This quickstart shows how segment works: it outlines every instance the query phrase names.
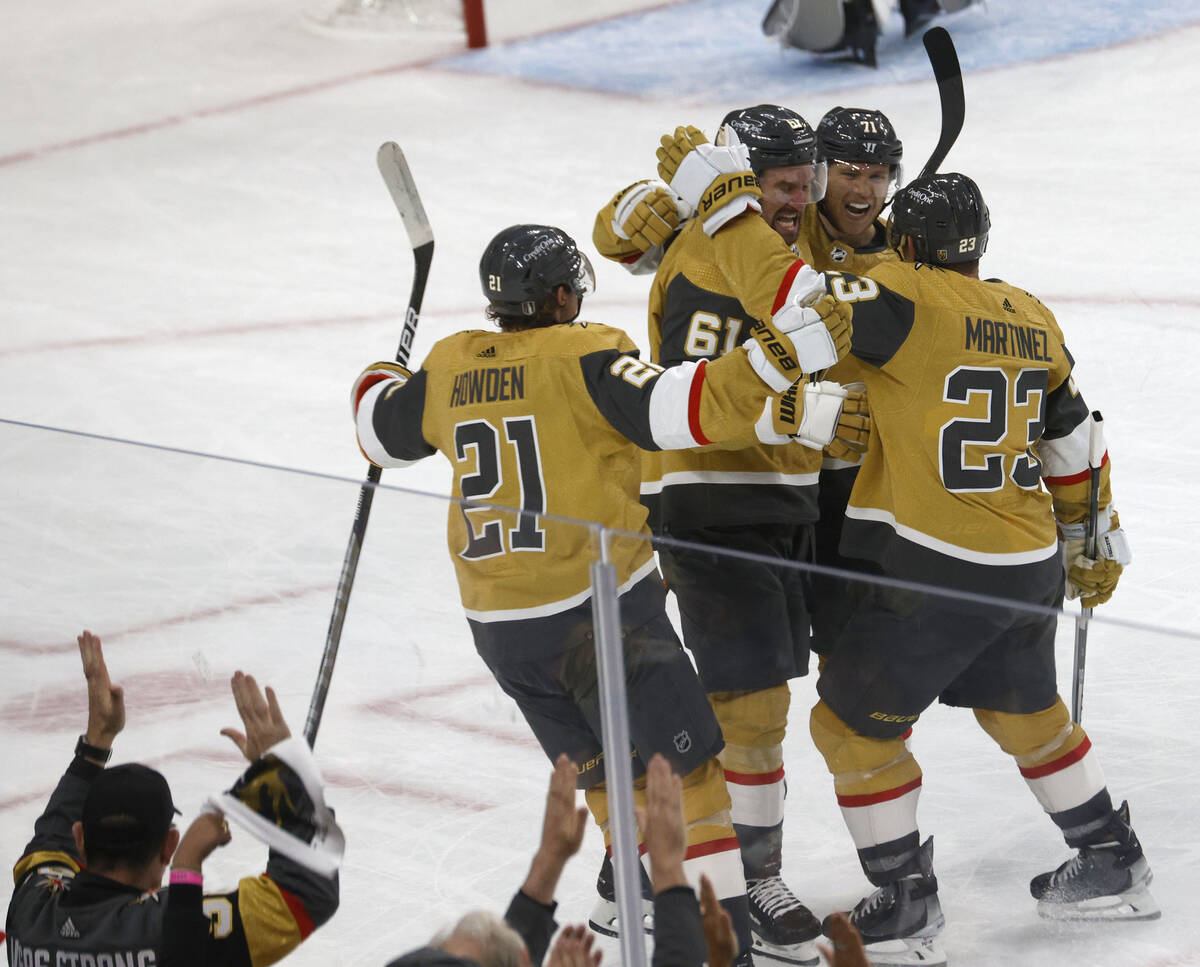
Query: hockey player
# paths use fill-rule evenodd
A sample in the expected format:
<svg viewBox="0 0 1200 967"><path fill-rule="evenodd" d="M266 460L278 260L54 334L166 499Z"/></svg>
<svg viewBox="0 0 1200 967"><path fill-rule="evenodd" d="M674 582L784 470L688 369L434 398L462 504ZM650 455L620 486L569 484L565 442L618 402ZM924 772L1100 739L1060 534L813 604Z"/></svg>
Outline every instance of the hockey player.
<svg viewBox="0 0 1200 967"><path fill-rule="evenodd" d="M805 208L802 229L816 269L864 274L881 262L897 259L896 253L887 246L882 211L902 181L903 147L890 120L879 110L837 107L828 110L817 126L817 138L829 168L826 195L818 204ZM838 550L845 510L862 455L862 447L844 447L823 456L819 488L819 514L815 533L816 563L844 570L875 570L871 564L841 555ZM814 651L827 654L839 629L853 607L848 583L841 578L814 572L811 614ZM859 361L851 355L832 368L826 376L844 384L860 384Z"/></svg>
<svg viewBox="0 0 1200 967"><path fill-rule="evenodd" d="M608 820L592 627L590 580L592 529L554 521L555 515L600 522L616 531L608 546L619 584L635 770L660 751L683 778L689 849L685 865L693 885L706 872L732 915L744 948L749 946L746 886L723 773L715 757L723 745L717 720L668 619L639 496L640 450L718 443L740 447L757 438L755 424L772 440L787 442L760 420L768 391L757 374L774 373L757 342L720 360L687 362L671 369L639 360L633 342L619 329L577 322L581 298L594 287L590 266L566 233L548 226L520 225L503 230L488 244L479 267L488 315L502 331L464 331L437 342L415 375L390 362L369 367L354 384L352 399L359 443L368 459L381 466L403 466L441 450L454 466L453 494L467 501L449 510L448 531L462 598L477 650L504 690L513 697L551 760L565 751L579 767L579 783L597 823L607 832ZM806 386L798 401L799 429L818 449L831 437L844 392L828 383ZM832 363L838 320L811 310L806 325L823 350L800 367L812 369ZM828 299L817 310L839 305Z"/></svg>
<svg viewBox="0 0 1200 967"><path fill-rule="evenodd" d="M86 630L77 638L88 689L88 726L13 872L15 885L5 924L10 965L70 964L223 964L232 967L264 967L284 957L333 915L338 905L339 879L315 873L272 848L264 875L246 877L233 891L203 894L200 864L211 850L230 841L229 829L218 815L201 813L181 840L173 824L176 811L166 779L154 769L131 763L105 769L113 742L125 725L124 691L111 683L99 639ZM263 763L262 755L290 736L270 688L265 700L254 680L238 672L231 685L247 734L226 730L252 762ZM193 919L171 920L166 908L191 909ZM191 944L188 958L178 956L182 937L176 930L186 931ZM169 891L159 890L168 865L172 865Z"/></svg>
<svg viewBox="0 0 1200 967"><path fill-rule="evenodd" d="M721 759L733 799L733 821L741 844L757 953L790 962L816 964L819 922L781 879L785 783L783 746L790 700L789 680L808 673L810 609L807 574L728 554L719 557L665 543L658 548L665 579L678 600L684 642L691 652L726 739ZM821 453L804 448L755 445L741 450L685 451L650 455L643 463L643 491L656 531L673 539L727 548L785 562L813 560ZM666 184L633 185L598 215L593 239L607 256L623 254L614 244L633 218L643 230L627 243L638 255L630 265L657 264L649 302L649 336L653 360L663 365L717 358L750 338L755 317L737 298L715 263L703 211L685 222L677 237L662 236L663 214L678 213ZM825 194L826 169L814 130L801 116L786 108L765 104L730 112L723 121L749 149L750 163L762 189L760 221L809 262L813 261L800 229ZM670 247L640 251L648 231ZM665 200L657 208L652 196L656 191Z"/></svg>
<svg viewBox="0 0 1200 967"><path fill-rule="evenodd" d="M1090 608L1109 600L1130 553L1112 505L1107 454L1101 470L1097 560L1081 553L1088 509L1089 412L1071 377L1072 360L1053 314L1034 297L1002 281L979 279L979 259L986 248L991 219L976 183L959 174L939 174L909 185L894 198L887 238L903 262L878 265L869 277L819 275L803 265L753 218L712 215L718 259L749 307L771 305L782 282L793 299L807 276L815 297L827 289L854 311L853 355L861 360L874 411L873 434L847 509L842 551L875 562L885 575L961 592L1003 595L1033 607L1001 607L884 587L866 588L821 675L810 723L815 743L824 755L864 871L876 889L849 913L879 963L944 963L936 938L944 926L932 864L932 839L921 842L915 815L922 774L901 736L933 701L972 708L978 722L1009 756L1077 856L1030 882L1041 916L1059 919L1146 919L1160 915L1148 888L1151 875L1125 806L1115 809L1087 734L1070 716L1056 689L1053 612L1065 592ZM695 128L663 139L664 178L671 180ZM703 150L693 152L705 162L727 160L731 152ZM728 192L723 201L740 213L749 201ZM1058 548L1059 534L1066 543L1066 574Z"/></svg>
<svg viewBox="0 0 1200 967"><path fill-rule="evenodd" d="M837 54L846 59L872 67L877 67L876 44L887 23L891 10L890 0L773 0L761 26L765 35L779 39L782 44L823 54ZM905 36L909 37L921 30L939 14L955 12L969 6L974 0L900 0L899 6L905 22Z"/></svg>

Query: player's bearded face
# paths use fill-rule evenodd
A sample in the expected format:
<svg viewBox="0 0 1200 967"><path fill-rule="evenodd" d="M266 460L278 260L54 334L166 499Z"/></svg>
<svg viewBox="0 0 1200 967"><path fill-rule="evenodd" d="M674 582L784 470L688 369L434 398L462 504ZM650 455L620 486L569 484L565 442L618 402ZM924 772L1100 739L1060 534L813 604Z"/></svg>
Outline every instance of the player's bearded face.
<svg viewBox="0 0 1200 967"><path fill-rule="evenodd" d="M816 184L816 172L812 165L792 165L765 169L759 179L762 196L762 216L787 244L794 244L799 234L801 216L805 205L813 201Z"/></svg>

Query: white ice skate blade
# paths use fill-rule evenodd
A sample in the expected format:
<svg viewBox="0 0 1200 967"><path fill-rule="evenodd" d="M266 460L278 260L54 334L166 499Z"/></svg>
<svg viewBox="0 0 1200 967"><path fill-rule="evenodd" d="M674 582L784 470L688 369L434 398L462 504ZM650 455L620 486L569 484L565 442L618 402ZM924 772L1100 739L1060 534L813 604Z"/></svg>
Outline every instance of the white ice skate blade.
<svg viewBox="0 0 1200 967"><path fill-rule="evenodd" d="M620 937L619 922L619 908L616 902L598 898L588 918L588 925L591 930L605 936L616 938ZM653 902L643 899L642 903L643 915L643 931L648 934L653 934L654 925L653 910Z"/></svg>
<svg viewBox="0 0 1200 967"><path fill-rule="evenodd" d="M756 964L760 961L798 965L802 967L817 967L820 963L820 957L815 942L809 941L797 944L784 946L771 944L764 941L752 931L753 946L752 954Z"/></svg>
<svg viewBox="0 0 1200 967"><path fill-rule="evenodd" d="M902 939L883 941L865 945L865 949L869 962L875 967L911 967L915 965L922 967L941 967L947 963L946 955L934 937L926 938Z"/></svg>
<svg viewBox="0 0 1200 967"><path fill-rule="evenodd" d="M1162 910L1148 888L1142 887L1116 895L1111 895L1070 903L1059 903L1042 900L1038 902L1037 913L1045 919L1065 921L1144 920L1159 919Z"/></svg>

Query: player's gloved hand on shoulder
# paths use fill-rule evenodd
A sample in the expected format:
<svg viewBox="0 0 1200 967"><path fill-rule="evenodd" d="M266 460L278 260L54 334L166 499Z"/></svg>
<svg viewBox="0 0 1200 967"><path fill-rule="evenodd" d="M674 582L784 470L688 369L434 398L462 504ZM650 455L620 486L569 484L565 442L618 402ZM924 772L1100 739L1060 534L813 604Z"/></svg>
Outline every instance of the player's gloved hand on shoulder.
<svg viewBox="0 0 1200 967"><path fill-rule="evenodd" d="M827 294L811 305L803 304L803 298L811 299L814 292L801 297L792 295L781 309L775 312L770 322L756 322L752 329L755 344L749 348L749 359L757 374L777 393L783 393L789 385L801 376L827 369L849 352L853 331L851 306Z"/></svg>
<svg viewBox="0 0 1200 967"><path fill-rule="evenodd" d="M1101 513L1097 528L1101 529L1097 536L1097 557L1094 561L1085 554L1086 524L1060 525L1066 546L1065 556L1067 569L1066 596L1070 599L1080 598L1082 607L1093 608L1108 601L1115 590L1124 566L1131 562L1132 557L1127 538L1111 505Z"/></svg>
<svg viewBox="0 0 1200 967"><path fill-rule="evenodd" d="M796 442L813 449L822 449L828 446L835 436L846 401L851 394L844 386L832 381L810 382L798 381L781 394L767 398L763 412L755 426L757 438L763 443L774 444Z"/></svg>
<svg viewBox="0 0 1200 967"><path fill-rule="evenodd" d="M756 177L751 169L748 149L738 139L732 128L725 126L722 146L713 145L698 128L678 126L672 135L663 135L656 153L659 160L658 169L660 176L703 221L704 231L711 236L724 224L747 210L761 211L761 191Z"/></svg>
<svg viewBox="0 0 1200 967"><path fill-rule="evenodd" d="M612 221L612 229L618 237L632 242L640 251L645 252L657 246L664 246L691 213L687 203L662 181L650 180L631 186L621 198L616 208Z"/></svg>
<svg viewBox="0 0 1200 967"><path fill-rule="evenodd" d="M855 464L860 462L868 446L872 423L865 384L858 382L844 384L847 394L833 438L825 448L825 453L828 457L848 463Z"/></svg>
<svg viewBox="0 0 1200 967"><path fill-rule="evenodd" d="M364 395L374 386L381 382L388 381L397 381L401 385L409 380L412 374L407 368L395 362L384 361L374 363L364 369L352 386L350 398L353 418L357 419L359 405Z"/></svg>

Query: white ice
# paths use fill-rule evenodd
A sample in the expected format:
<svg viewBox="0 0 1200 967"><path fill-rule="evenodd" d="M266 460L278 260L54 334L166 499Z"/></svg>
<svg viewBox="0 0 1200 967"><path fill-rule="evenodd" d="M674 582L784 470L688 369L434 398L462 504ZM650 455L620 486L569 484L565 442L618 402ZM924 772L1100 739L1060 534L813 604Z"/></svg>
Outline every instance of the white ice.
<svg viewBox="0 0 1200 967"><path fill-rule="evenodd" d="M756 92L640 96L590 91L437 66L452 38L374 40L312 31L296 0L176 0L168 5L115 0L100 4L6 4L0 41L0 505L0 854L15 862L86 718L74 636L86 626L105 638L113 676L126 687L130 718L116 755L161 766L189 820L206 796L232 782L239 759L217 730L236 721L225 681L239 666L276 685L296 732L302 728L364 465L353 441L346 393L362 365L394 354L410 280L411 254L373 162L378 144L394 139L405 147L438 239L415 359L442 334L482 323L476 265L483 245L499 227L522 220L560 224L589 249L592 215L614 190L651 172L657 136L681 122L710 129L729 108L759 101ZM961 710L932 708L918 726L914 748L925 769L921 830L935 835L951 963L1176 967L1200 963L1200 749L1195 726L1200 680L1193 553L1200 544L1200 451L1191 436L1200 406L1200 284L1193 258L1200 25L1088 50L967 73L968 123L946 166L975 176L995 221L984 269L1032 291L1056 311L1074 353L1082 392L1106 417L1118 504L1136 559L1091 631L1084 719L1115 797L1129 798L1164 912L1160 922L1082 927L1038 920L1026 881L1069 855L1012 766ZM442 538L444 505L432 498L386 489L377 498L316 751L348 839L341 911L289 963L381 965L472 905L501 909L523 876L537 837L548 763L472 650ZM813 680L796 681L787 754L786 878L819 914L853 903L866 887L806 727ZM842 86L807 97L800 82L787 102L813 120L835 102L882 108L898 125L915 171L937 137L937 98L932 80L898 82L882 70L844 69ZM584 315L625 327L643 344L646 283L596 259L600 288ZM580 922L589 910L601 843L593 830L559 888L560 922ZM244 834L208 864L210 884L261 870L264 849ZM447 470L436 460L383 478L391 486L443 492ZM36 428L62 429L271 465L245 465ZM1070 621L1061 635L1060 684L1069 693ZM721 73L718 39L698 51ZM654 41L632 31L631 49Z"/></svg>

